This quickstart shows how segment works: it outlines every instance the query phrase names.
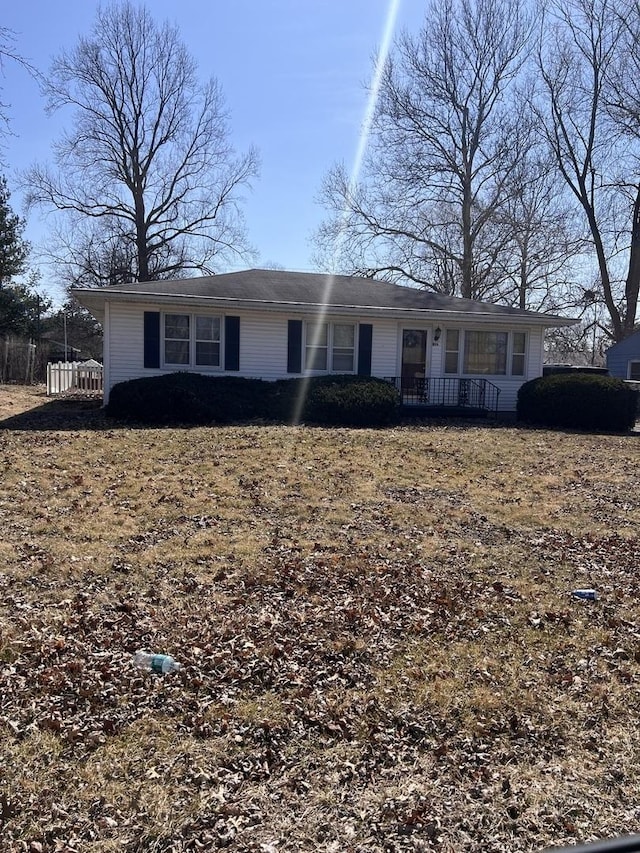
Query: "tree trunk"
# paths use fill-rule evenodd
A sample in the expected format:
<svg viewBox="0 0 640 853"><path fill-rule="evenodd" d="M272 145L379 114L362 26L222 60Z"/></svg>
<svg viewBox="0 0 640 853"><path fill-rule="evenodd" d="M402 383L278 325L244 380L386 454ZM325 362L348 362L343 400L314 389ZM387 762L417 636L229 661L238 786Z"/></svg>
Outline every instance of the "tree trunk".
<svg viewBox="0 0 640 853"><path fill-rule="evenodd" d="M146 233L145 212L144 197L142 191L136 191L134 200L135 208L136 244L137 255L138 277L138 281L149 281L149 263Z"/></svg>
<svg viewBox="0 0 640 853"><path fill-rule="evenodd" d="M634 330L640 286L640 185L638 185L634 202L629 265L625 286L626 310L622 331L623 337L628 337Z"/></svg>

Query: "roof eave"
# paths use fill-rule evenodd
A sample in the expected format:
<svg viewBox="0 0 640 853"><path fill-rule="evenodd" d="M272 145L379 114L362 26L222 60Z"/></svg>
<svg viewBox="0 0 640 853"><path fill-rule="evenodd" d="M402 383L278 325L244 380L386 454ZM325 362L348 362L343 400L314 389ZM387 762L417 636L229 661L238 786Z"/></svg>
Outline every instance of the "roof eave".
<svg viewBox="0 0 640 853"><path fill-rule="evenodd" d="M148 291L110 290L94 288L73 288L72 291L79 301L87 307L104 312L104 304L109 301L143 303L151 300L158 305L171 305L178 301L182 304L193 306L218 306L222 309L241 310L262 310L272 312L282 311L299 314L329 314L366 315L382 317L428 317L434 321L480 318L498 323L507 323L521 325L541 325L547 327L569 326L576 324L579 320L544 314L486 311L473 311L446 309L431 307L422 308L355 305L335 303L318 303L237 298L186 294L159 294Z"/></svg>

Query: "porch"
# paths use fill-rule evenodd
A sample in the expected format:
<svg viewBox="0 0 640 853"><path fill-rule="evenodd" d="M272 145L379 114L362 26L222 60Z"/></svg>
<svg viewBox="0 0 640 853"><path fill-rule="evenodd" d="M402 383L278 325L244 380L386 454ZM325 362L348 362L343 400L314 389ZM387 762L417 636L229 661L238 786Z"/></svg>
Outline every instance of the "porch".
<svg viewBox="0 0 640 853"><path fill-rule="evenodd" d="M403 413L408 416L426 416L497 417L500 391L499 387L484 378L432 377L408 377L385 377L385 380L394 384L401 394Z"/></svg>

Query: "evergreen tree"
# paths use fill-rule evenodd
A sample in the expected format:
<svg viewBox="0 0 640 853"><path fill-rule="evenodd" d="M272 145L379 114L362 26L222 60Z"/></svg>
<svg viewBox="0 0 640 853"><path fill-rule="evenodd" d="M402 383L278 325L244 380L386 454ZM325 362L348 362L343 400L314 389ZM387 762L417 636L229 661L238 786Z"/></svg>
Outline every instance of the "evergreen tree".
<svg viewBox="0 0 640 853"><path fill-rule="evenodd" d="M31 274L26 282L16 282L15 277L25 273L30 246L23 238L25 221L15 213L9 205L10 194L5 176L0 176L0 338L12 335L23 336L38 336L40 329L40 317L50 306L49 300L44 300L36 293L34 286L37 280L37 273Z"/></svg>
<svg viewBox="0 0 640 853"><path fill-rule="evenodd" d="M25 223L18 215L14 213L9 204L10 195L6 179L3 175L0 179L0 289L8 285L15 276L24 273L30 246L23 238Z"/></svg>
<svg viewBox="0 0 640 853"><path fill-rule="evenodd" d="M13 335L21 337L37 337L41 330L41 316L51 308L50 300L40 297L33 288L32 284L21 284L0 285L0 338L8 337Z"/></svg>

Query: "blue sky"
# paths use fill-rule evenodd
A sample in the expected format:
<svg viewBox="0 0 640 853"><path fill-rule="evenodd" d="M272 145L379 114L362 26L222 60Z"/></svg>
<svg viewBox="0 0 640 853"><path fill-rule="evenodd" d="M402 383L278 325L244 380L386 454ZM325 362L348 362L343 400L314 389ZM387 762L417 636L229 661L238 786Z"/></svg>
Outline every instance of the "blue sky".
<svg viewBox="0 0 640 853"><path fill-rule="evenodd" d="M244 206L249 238L259 253L258 265L276 263L288 269L312 270L310 237L324 215L316 200L324 174L336 160L353 167L368 102L366 87L373 75L372 57L383 42L390 11L396 8L395 30L408 29L415 32L422 25L426 2L420 0L341 0L179 0L149 0L146 4L156 19L177 22L184 40L199 65L203 80L215 75L223 89L231 118L232 141L240 152L253 144L261 157L261 174ZM98 3L91 0L18 0L3 5L0 24L16 33L15 49L42 71L47 71L51 58L63 48L75 45L78 35L89 33ZM65 116L47 117L37 85L23 69L5 64L1 100L7 105L13 132L4 154L14 210L22 212L18 173L32 163L51 161L51 144L65 125ZM46 223L34 212L29 217L27 236L36 245L46 239ZM50 270L40 264L44 288L56 295Z"/></svg>

